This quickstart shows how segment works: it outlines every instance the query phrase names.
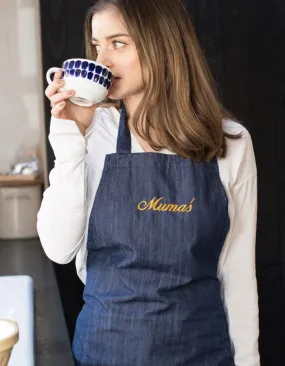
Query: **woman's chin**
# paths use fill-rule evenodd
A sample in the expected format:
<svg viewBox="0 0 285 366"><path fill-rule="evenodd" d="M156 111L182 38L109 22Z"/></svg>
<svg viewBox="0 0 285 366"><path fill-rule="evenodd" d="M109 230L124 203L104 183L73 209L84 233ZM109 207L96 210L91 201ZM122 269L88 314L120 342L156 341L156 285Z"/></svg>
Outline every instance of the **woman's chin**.
<svg viewBox="0 0 285 366"><path fill-rule="evenodd" d="M108 97L113 100L119 100L124 98L124 97L123 93L115 90L111 90Z"/></svg>

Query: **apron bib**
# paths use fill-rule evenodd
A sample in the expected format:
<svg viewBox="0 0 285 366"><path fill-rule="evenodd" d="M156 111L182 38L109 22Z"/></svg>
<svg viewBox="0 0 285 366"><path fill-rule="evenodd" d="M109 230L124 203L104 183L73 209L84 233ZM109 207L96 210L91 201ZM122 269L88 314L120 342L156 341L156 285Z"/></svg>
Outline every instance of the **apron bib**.
<svg viewBox="0 0 285 366"><path fill-rule="evenodd" d="M126 110L124 105L121 113L116 153L106 155L104 168L89 220L87 247L87 278L83 297L85 304L77 320L73 346L74 356L78 366L234 366L227 321L220 293L220 284L217 274L218 261L229 227L228 200L220 179L217 161L196 163L187 158L159 153L131 153L131 135L126 123Z"/></svg>

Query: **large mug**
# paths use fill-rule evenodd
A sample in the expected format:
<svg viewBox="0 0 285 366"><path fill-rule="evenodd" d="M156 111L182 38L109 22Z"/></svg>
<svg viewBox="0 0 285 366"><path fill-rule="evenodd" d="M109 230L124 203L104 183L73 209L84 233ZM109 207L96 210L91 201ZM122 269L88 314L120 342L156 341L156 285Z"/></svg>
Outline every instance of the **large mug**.
<svg viewBox="0 0 285 366"><path fill-rule="evenodd" d="M113 75L110 69L99 63L86 59L75 58L77 59L71 59L64 61L62 68L63 72L62 77L65 82L63 87L58 90L60 91L75 90L75 95L70 98L70 101L80 106L84 106L88 107L103 101L106 97L113 80ZM61 68L56 67L52 67L47 71L46 76L47 81L50 85L52 81L50 76Z"/></svg>

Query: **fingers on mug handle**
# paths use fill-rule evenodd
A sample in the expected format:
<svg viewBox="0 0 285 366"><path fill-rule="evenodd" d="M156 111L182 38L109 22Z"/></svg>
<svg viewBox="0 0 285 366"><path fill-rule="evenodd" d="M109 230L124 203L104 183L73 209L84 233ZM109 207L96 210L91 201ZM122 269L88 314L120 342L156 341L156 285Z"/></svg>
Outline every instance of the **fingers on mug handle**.
<svg viewBox="0 0 285 366"><path fill-rule="evenodd" d="M62 69L59 68L57 72L56 72L54 76L53 81L57 81L61 79L62 75ZM62 87L60 87L56 90L59 92L63 92L64 90L64 88Z"/></svg>
<svg viewBox="0 0 285 366"><path fill-rule="evenodd" d="M46 79L49 85L50 84L54 81L52 80L51 79L51 74L55 73L54 80L56 80L60 78L61 76L61 72L63 71L59 68L57 67L53 67L49 69L46 74Z"/></svg>
<svg viewBox="0 0 285 366"><path fill-rule="evenodd" d="M58 70L55 74L53 80L54 81L61 79L62 73L62 69L60 68L58 68Z"/></svg>

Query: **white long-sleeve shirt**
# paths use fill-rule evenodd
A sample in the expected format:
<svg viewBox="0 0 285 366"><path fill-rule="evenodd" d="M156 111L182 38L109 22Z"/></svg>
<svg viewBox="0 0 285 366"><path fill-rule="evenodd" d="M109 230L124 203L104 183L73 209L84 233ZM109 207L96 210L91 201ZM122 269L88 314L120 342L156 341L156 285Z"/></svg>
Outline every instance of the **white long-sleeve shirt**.
<svg viewBox="0 0 285 366"><path fill-rule="evenodd" d="M78 275L84 284L86 280L87 237L89 217L101 176L106 154L115 153L120 116L119 112L115 107L109 108L97 108L91 125L83 136L73 120L60 120L52 117L51 122L49 140L54 151L56 159L54 167L50 173L50 186L46 189L38 216L37 228L44 251L51 260L60 264L69 263L76 255L76 266ZM236 140L227 138L228 150L226 158L218 159L220 177L228 198L228 211L230 219L230 227L220 256L218 268L218 276L221 282L222 296L228 320L230 337L234 351L234 358L236 366L260 366L260 361L258 347L259 325L258 312L258 299L255 266L255 247L257 204L257 177L254 153L251 138L247 130L241 125L230 120L224 120L224 130L229 133L234 134L242 133L242 137ZM132 153L144 153L143 149L132 133ZM166 149L162 149L159 153L174 154Z"/></svg>

